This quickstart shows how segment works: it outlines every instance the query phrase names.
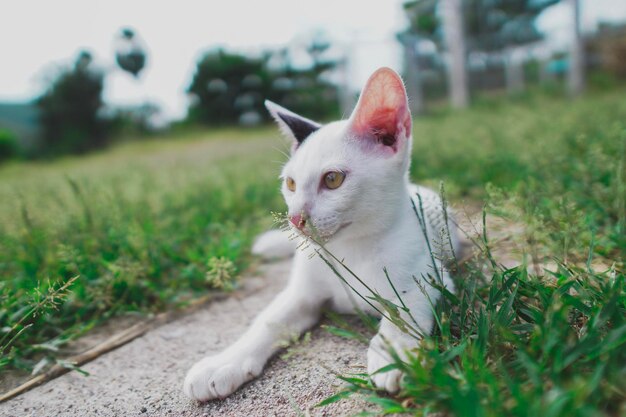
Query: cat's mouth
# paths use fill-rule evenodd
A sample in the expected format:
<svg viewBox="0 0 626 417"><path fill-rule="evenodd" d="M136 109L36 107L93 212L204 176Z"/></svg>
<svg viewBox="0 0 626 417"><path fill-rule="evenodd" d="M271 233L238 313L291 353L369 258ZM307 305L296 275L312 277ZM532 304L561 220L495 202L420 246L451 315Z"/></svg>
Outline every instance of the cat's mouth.
<svg viewBox="0 0 626 417"><path fill-rule="evenodd" d="M319 228L307 226L301 229L298 229L298 232L307 237L315 239L320 239L326 242L346 228L352 224L352 222L347 222L340 225L339 227L328 230L324 230Z"/></svg>

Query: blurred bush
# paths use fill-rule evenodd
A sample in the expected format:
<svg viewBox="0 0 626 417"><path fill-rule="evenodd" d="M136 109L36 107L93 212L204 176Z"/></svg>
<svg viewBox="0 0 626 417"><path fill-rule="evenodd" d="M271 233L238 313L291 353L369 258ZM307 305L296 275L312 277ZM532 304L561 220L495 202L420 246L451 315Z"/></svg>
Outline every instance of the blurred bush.
<svg viewBox="0 0 626 417"><path fill-rule="evenodd" d="M109 114L107 118L110 122L110 132L116 139L125 138L142 138L153 137L154 134L167 130L167 122L163 120L161 109L157 104L150 102L145 102L139 105L123 106L118 106L109 109Z"/></svg>
<svg viewBox="0 0 626 417"><path fill-rule="evenodd" d="M6 129L0 129L0 162L10 159L18 155L18 145L16 136L10 131Z"/></svg>
<svg viewBox="0 0 626 417"><path fill-rule="evenodd" d="M103 108L102 92L103 88L103 74L92 68L92 58L89 53L83 51L79 55L73 68L61 72L52 82L50 87L36 102L40 112L41 136L40 153L47 155L69 153L81 153L104 146L109 138L107 130L108 122L100 115Z"/></svg>

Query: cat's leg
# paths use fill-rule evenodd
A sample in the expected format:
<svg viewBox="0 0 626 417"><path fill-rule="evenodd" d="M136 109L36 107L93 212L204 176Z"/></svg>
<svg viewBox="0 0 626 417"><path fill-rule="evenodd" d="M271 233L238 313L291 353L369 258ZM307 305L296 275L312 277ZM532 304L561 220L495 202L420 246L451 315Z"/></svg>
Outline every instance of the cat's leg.
<svg viewBox="0 0 626 417"><path fill-rule="evenodd" d="M395 362L389 353L392 348L402 359L406 359L406 353L418 346L419 338L416 334L411 335L400 329L386 318L382 318L378 332L370 342L367 354L368 371L375 386L395 394L399 389L403 375L401 371L396 369L377 373L377 371ZM402 311L400 315L406 322L422 334L430 334L433 324L433 315L426 297L421 294L408 294L403 299L411 314L410 315ZM399 306L398 300L390 300ZM406 302L411 299L415 300L412 302Z"/></svg>
<svg viewBox="0 0 626 417"><path fill-rule="evenodd" d="M184 383L184 391L190 398L200 401L205 401L217 398L223 398L231 394L244 383L258 376L269 358L280 348L280 341L287 340L313 326L319 319L321 305L323 300L315 299L315 295L292 283L280 293L256 319L247 331L232 345L217 355L207 357L199 361L189 370Z"/></svg>

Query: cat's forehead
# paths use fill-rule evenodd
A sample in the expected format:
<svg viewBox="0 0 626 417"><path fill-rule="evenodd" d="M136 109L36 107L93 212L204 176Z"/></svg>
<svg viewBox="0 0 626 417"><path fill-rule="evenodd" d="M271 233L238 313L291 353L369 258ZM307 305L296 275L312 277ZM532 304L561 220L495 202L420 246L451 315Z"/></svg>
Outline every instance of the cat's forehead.
<svg viewBox="0 0 626 417"><path fill-rule="evenodd" d="M347 131L347 121L340 121L327 124L323 126L304 141L295 152L290 159L286 167L287 169L308 170L314 170L324 166L345 162L347 155L347 150L345 138Z"/></svg>

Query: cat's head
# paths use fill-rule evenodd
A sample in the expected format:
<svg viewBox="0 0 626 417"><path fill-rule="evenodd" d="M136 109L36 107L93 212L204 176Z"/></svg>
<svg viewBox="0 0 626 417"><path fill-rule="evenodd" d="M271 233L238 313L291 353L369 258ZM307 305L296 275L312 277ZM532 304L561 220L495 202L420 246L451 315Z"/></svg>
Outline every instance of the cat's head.
<svg viewBox="0 0 626 417"><path fill-rule="evenodd" d="M358 103L349 119L322 125L287 110L271 102L266 102L266 106L284 133L293 141L291 157L282 170L282 192L288 207L288 213L291 224L306 234L313 234L326 239L336 236L359 236L383 230L389 225L401 204L401 199L408 199L406 191L411 148L411 119L406 92L401 78L390 68L381 68L371 76L362 91Z"/></svg>

